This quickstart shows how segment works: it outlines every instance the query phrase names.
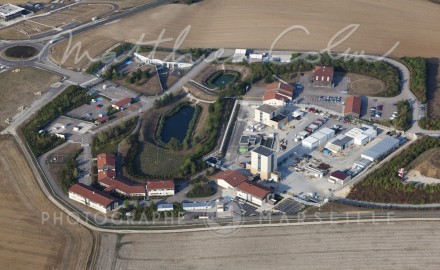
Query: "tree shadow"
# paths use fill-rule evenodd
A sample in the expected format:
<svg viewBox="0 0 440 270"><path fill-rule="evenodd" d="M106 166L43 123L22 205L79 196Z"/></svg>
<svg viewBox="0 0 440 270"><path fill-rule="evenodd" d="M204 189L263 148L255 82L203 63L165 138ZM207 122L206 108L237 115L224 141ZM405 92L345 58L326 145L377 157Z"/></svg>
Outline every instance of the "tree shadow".
<svg viewBox="0 0 440 270"><path fill-rule="evenodd" d="M440 107L439 109L440 101L440 87L439 82L437 78L439 70L439 58L429 58L428 61L427 87L428 112L428 116L435 118L440 118Z"/></svg>

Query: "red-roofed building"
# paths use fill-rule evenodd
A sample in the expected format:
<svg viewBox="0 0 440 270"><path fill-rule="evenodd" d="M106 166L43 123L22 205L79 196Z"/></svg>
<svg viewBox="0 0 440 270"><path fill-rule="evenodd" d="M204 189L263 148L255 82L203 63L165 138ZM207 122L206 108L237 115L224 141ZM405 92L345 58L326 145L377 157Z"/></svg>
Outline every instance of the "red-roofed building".
<svg viewBox="0 0 440 270"><path fill-rule="evenodd" d="M248 180L248 179L249 178L235 170L229 170L225 171L222 171L212 177L215 179L218 186L228 189L234 189L242 183Z"/></svg>
<svg viewBox="0 0 440 270"><path fill-rule="evenodd" d="M69 198L83 204L95 209L101 212L106 213L115 209L119 206L119 200L102 191L96 190L86 185L80 183L75 185L70 188L68 192Z"/></svg>
<svg viewBox="0 0 440 270"><path fill-rule="evenodd" d="M115 192L120 195L127 197L146 197L146 189L144 184L135 183L116 178L115 172L111 171L102 171L98 173L98 182L101 186L106 187L104 191L109 192Z"/></svg>
<svg viewBox="0 0 440 270"><path fill-rule="evenodd" d="M334 71L334 67L318 66L316 66L313 72L313 76L312 81L313 79L313 85L316 87L332 87Z"/></svg>
<svg viewBox="0 0 440 270"><path fill-rule="evenodd" d="M346 184L351 178L352 177L348 174L344 172L340 171L333 171L335 172L331 173L329 180L329 182L334 183L336 183L342 185Z"/></svg>
<svg viewBox="0 0 440 270"><path fill-rule="evenodd" d="M97 162L98 172L101 171L113 170L114 172L116 165L116 158L114 154L107 154L103 153L97 155Z"/></svg>
<svg viewBox="0 0 440 270"><path fill-rule="evenodd" d="M171 196L175 194L175 189L174 180L172 179L167 179L163 180L148 180L147 183L147 187L146 185L148 196Z"/></svg>
<svg viewBox="0 0 440 270"><path fill-rule="evenodd" d="M275 106L283 106L290 102L293 99L294 87L288 84L283 83L279 82L275 82L267 85L263 96L263 103Z"/></svg>
<svg viewBox="0 0 440 270"><path fill-rule="evenodd" d="M116 110L123 110L130 106L132 102L132 99L130 98L125 98L123 99L118 101L111 106Z"/></svg>
<svg viewBox="0 0 440 270"><path fill-rule="evenodd" d="M95 120L95 125L99 126L109 121L109 116L104 116L102 117L101 117Z"/></svg>
<svg viewBox="0 0 440 270"><path fill-rule="evenodd" d="M353 117L358 118L360 117L361 113L361 103L362 105L361 97L357 96L347 96L345 100L345 104L344 115Z"/></svg>
<svg viewBox="0 0 440 270"><path fill-rule="evenodd" d="M259 206L261 206L266 203L275 196L272 190L262 185L250 181L246 181L242 183L236 188L237 190L237 197L241 198Z"/></svg>

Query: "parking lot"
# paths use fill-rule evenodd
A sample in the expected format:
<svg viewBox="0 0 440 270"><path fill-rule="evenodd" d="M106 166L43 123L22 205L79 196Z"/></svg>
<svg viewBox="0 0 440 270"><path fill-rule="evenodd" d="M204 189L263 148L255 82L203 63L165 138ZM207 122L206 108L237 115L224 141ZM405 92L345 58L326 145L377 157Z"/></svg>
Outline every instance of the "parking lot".
<svg viewBox="0 0 440 270"><path fill-rule="evenodd" d="M62 116L59 117L50 124L45 131L51 134L61 134L65 135L67 139L77 142L82 142L82 138L87 131L94 127L94 124L87 122Z"/></svg>
<svg viewBox="0 0 440 270"><path fill-rule="evenodd" d="M111 105L112 103L108 100L102 97L100 97L95 100L92 100L92 102L83 105L69 112L67 115L71 117L93 121L107 114L108 108L112 106Z"/></svg>

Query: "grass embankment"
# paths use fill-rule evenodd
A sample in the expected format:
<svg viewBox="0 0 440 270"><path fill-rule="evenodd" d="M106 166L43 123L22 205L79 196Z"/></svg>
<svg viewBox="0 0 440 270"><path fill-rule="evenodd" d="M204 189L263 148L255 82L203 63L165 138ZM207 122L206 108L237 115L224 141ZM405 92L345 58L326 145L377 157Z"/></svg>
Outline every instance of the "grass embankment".
<svg viewBox="0 0 440 270"><path fill-rule="evenodd" d="M116 126L101 132L96 135L93 139L92 155L95 156L100 153L116 153L118 148L119 143L125 138L133 131L136 126L139 117L136 117L131 119Z"/></svg>
<svg viewBox="0 0 440 270"><path fill-rule="evenodd" d="M168 105L159 109L154 109L148 112L148 117L143 122L140 134L129 138L130 145L124 160L124 166L128 173L132 176L139 179L152 178L182 177L194 174L206 167L202 157L214 149L217 143L220 134L228 120L233 103L232 101L225 99L221 99L212 104L204 107L199 118L194 127L195 129L194 135L190 139L191 143L189 149L173 150L156 144L155 137L157 122L157 118L168 110L180 102L177 96L176 99Z"/></svg>
<svg viewBox="0 0 440 270"><path fill-rule="evenodd" d="M59 138L54 135L48 134L45 132L39 133L39 131L44 129L47 125L58 117L86 103L91 101L94 97L88 94L87 90L78 86L70 86L48 104L44 106L30 122L23 127L22 131L24 136L35 156L39 156L65 142L65 139Z"/></svg>
<svg viewBox="0 0 440 270"><path fill-rule="evenodd" d="M407 183L402 181L397 174L398 169L408 167L418 156L432 148L440 147L440 138L424 137L414 143L390 161L370 174L361 182L355 185L348 195L348 199L384 203L417 204L440 203L440 185L431 185L417 186L412 183Z"/></svg>

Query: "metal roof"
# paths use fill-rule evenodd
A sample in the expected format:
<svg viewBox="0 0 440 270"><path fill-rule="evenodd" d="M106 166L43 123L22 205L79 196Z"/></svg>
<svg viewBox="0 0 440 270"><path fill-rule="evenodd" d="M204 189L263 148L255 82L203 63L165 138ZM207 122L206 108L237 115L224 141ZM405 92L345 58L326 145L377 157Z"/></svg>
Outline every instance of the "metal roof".
<svg viewBox="0 0 440 270"><path fill-rule="evenodd" d="M337 136L331 143L334 145L342 147L343 146L353 141L353 138L343 135L339 135L341 136Z"/></svg>
<svg viewBox="0 0 440 270"><path fill-rule="evenodd" d="M274 154L275 152L272 150L268 148L263 146L259 146L259 147L251 151L261 155L268 157Z"/></svg>
<svg viewBox="0 0 440 270"><path fill-rule="evenodd" d="M370 148L363 153L362 156L369 157L372 159L376 160L380 158L385 154L394 148L398 147L399 145L399 140L395 138L389 137L387 137L380 142Z"/></svg>
<svg viewBox="0 0 440 270"><path fill-rule="evenodd" d="M256 109L258 110L266 113L270 113L269 114L278 110L279 109L275 107L267 104L265 104L261 105L261 106Z"/></svg>
<svg viewBox="0 0 440 270"><path fill-rule="evenodd" d="M323 128L318 132L328 135L326 136L333 135L335 134L335 131L332 129L325 127Z"/></svg>
<svg viewBox="0 0 440 270"><path fill-rule="evenodd" d="M14 14L18 12L20 12L24 10L25 9L18 6L10 4L3 4L5 5L0 5L0 16L6 17Z"/></svg>

